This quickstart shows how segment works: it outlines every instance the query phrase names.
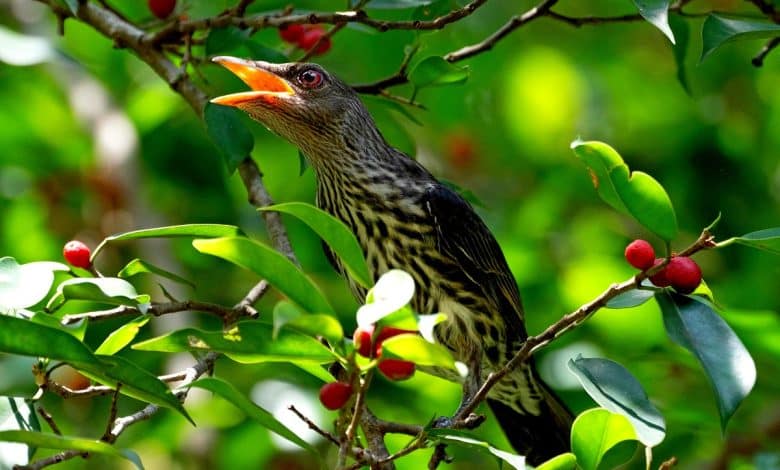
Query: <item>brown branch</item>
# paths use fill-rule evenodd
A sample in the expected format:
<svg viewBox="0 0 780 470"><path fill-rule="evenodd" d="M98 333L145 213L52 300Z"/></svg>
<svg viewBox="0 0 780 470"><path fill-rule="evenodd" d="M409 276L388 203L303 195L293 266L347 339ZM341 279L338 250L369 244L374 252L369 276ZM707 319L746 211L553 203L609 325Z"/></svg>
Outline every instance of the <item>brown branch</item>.
<svg viewBox="0 0 780 470"><path fill-rule="evenodd" d="M41 417L45 420L51 429L54 434L58 435L62 435L62 434L59 428L51 414L46 411L42 406L37 406L36 410Z"/></svg>
<svg viewBox="0 0 780 470"><path fill-rule="evenodd" d="M78 457L86 458L88 454L80 451L72 450L67 450L25 465L18 465L13 467L14 470L38 470L48 466L54 465L73 458Z"/></svg>
<svg viewBox="0 0 780 470"><path fill-rule="evenodd" d="M759 67L763 66L764 61L768 54L774 50L780 43L780 37L776 37L771 39L766 43L755 57L750 61L755 67Z"/></svg>
<svg viewBox="0 0 780 470"><path fill-rule="evenodd" d="M310 419L300 412L293 404L287 407L291 411L300 419L312 430L326 439L337 446L341 445L340 444L339 440L331 433L321 428L315 423Z"/></svg>

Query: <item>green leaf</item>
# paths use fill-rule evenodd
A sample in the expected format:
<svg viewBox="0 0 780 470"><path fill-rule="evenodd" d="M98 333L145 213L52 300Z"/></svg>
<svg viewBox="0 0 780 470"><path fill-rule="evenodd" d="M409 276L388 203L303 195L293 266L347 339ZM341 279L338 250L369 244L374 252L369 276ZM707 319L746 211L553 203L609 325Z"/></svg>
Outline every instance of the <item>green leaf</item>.
<svg viewBox="0 0 780 470"><path fill-rule="evenodd" d="M302 176L306 171L309 167L309 165L308 161L303 153L299 150L298 152L299 164L299 176Z"/></svg>
<svg viewBox="0 0 780 470"><path fill-rule="evenodd" d="M301 270L286 257L275 250L259 242L243 237L225 237L225 238L193 240L193 245L199 252L219 257L255 273L267 281L291 300L309 312L334 314L334 311L321 291Z"/></svg>
<svg viewBox="0 0 780 470"><path fill-rule="evenodd" d="M737 237L733 237L717 244L718 249L736 243L770 252L774 254L780 254L780 227L775 227L753 232Z"/></svg>
<svg viewBox="0 0 780 470"><path fill-rule="evenodd" d="M232 26L222 28L216 28L210 29L205 42L205 55L210 56L231 52L243 45L249 36L250 30L242 30Z"/></svg>
<svg viewBox="0 0 780 470"><path fill-rule="evenodd" d="M39 431L41 430L37 415L32 405L27 399L20 397L0 396L0 431L12 430ZM24 465L30 460L37 450L35 446L29 446L27 455L23 457L17 452L13 452L7 447L14 446L14 444L0 444L0 468L11 468L15 465Z"/></svg>
<svg viewBox="0 0 780 470"><path fill-rule="evenodd" d="M153 265L145 261L136 258L129 262L116 276L120 278L129 278L139 274L154 274L171 280L178 283L188 285L194 288L195 284L188 280L176 274Z"/></svg>
<svg viewBox="0 0 780 470"><path fill-rule="evenodd" d="M455 65L438 56L431 56L424 59L413 68L409 75L409 81L418 89L426 87L459 84L465 82L469 76L469 72L468 68Z"/></svg>
<svg viewBox="0 0 780 470"><path fill-rule="evenodd" d="M151 315L143 315L134 319L112 332L95 351L96 354L111 355L115 354L129 344L139 333L141 328L151 319Z"/></svg>
<svg viewBox="0 0 780 470"><path fill-rule="evenodd" d="M550 459L536 467L536 470L577 470L577 461L576 457L573 453L567 452Z"/></svg>
<svg viewBox="0 0 780 470"><path fill-rule="evenodd" d="M705 20L702 27L702 33L703 47L700 61L702 61L710 54L724 44L732 41L769 38L780 36L780 25L751 19L728 18L714 14L710 14Z"/></svg>
<svg viewBox="0 0 780 470"><path fill-rule="evenodd" d="M685 65L685 61L690 40L690 28L686 18L675 14L670 20L670 25L676 39L676 44L671 45L677 69L676 75L679 82L688 95L692 94Z"/></svg>
<svg viewBox="0 0 780 470"><path fill-rule="evenodd" d="M0 315L0 352L35 357L44 357L69 363L90 377L108 386L115 387L118 382L122 384L121 393L151 403L177 410L189 420L189 417L179 401L170 391L167 386L152 374L140 368L130 361L117 357L96 355L86 346L67 332L14 317Z"/></svg>
<svg viewBox="0 0 780 470"><path fill-rule="evenodd" d="M334 355L328 348L312 337L291 329L285 329L278 332L275 339L272 325L257 321L245 321L237 323L236 327L227 332L219 331L205 331L192 328L181 329L158 337L134 344L132 348L137 350L171 352L196 351L215 351L227 354L234 360L241 363L282 362L320 364L334 361Z"/></svg>
<svg viewBox="0 0 780 470"><path fill-rule="evenodd" d="M738 337L721 317L704 301L665 290L656 294L656 299L662 311L664 323L667 333L673 341L693 353L702 365L714 389L721 421L721 426L724 430L727 423L742 401L750 392L756 380L756 369L753 359Z"/></svg>
<svg viewBox="0 0 780 470"><path fill-rule="evenodd" d="M88 321L84 319L78 321L72 324L64 325L61 322L61 318L51 314L43 312L36 312L29 320L32 322L58 329L70 334L80 341L83 341L86 331L88 325Z"/></svg>
<svg viewBox="0 0 780 470"><path fill-rule="evenodd" d="M245 41L243 45L254 60L261 60L276 63L280 63L289 62L289 57L283 53L272 48L266 46L254 40L250 39Z"/></svg>
<svg viewBox="0 0 780 470"><path fill-rule="evenodd" d="M42 301L50 290L54 280L54 271L68 271L69 269L66 265L54 262L35 262L19 265L13 257L1 257L0 262L0 314L30 307Z"/></svg>
<svg viewBox="0 0 780 470"><path fill-rule="evenodd" d="M349 273L350 277L357 281L361 286L367 288L372 285L372 280L360 245L357 239L350 229L341 221L328 213L310 204L299 202L291 202L260 208L259 210L280 212L294 216L310 227L330 248L342 261Z"/></svg>
<svg viewBox="0 0 780 470"><path fill-rule="evenodd" d="M436 343L433 331L436 325L447 320L447 315L443 313L436 313L438 314L420 315L417 318L417 328L421 336L429 342Z"/></svg>
<svg viewBox="0 0 780 470"><path fill-rule="evenodd" d="M215 378L209 377L200 379L191 384L192 387L201 388L212 392L227 400L251 418L267 429L308 451L320 461L321 457L315 448L302 439L276 419L273 415L261 407L251 401L239 392L230 384L222 380Z"/></svg>
<svg viewBox="0 0 780 470"><path fill-rule="evenodd" d="M320 314L308 314L298 309L294 304L284 301L280 301L275 305L273 313L273 336L275 340L279 331L283 328L288 327L313 337L323 337L332 345L338 344L344 336L342 326L336 318L330 315Z"/></svg>
<svg viewBox="0 0 780 470"><path fill-rule="evenodd" d="M420 336L415 334L401 334L387 339L382 344L382 356L394 356L411 361L420 366L434 366L448 368L456 371L455 362L450 352L442 345L429 342Z"/></svg>
<svg viewBox="0 0 780 470"><path fill-rule="evenodd" d="M604 409L596 408L584 412L577 417L573 424L571 434L571 446L579 467L585 470L597 470L605 455L615 446L625 441L636 440L636 435L630 422L624 416L612 413Z"/></svg>
<svg viewBox="0 0 780 470"><path fill-rule="evenodd" d="M366 328L380 320L401 309L411 301L415 290L414 279L407 272L397 269L393 269L382 275L375 285L367 295L367 303L359 308L356 316L359 327Z"/></svg>
<svg viewBox="0 0 780 470"><path fill-rule="evenodd" d="M92 261L96 258L99 252L109 243L116 241L122 241L135 239L156 238L210 238L236 236L240 236L244 233L237 227L232 225L214 224L186 224L182 225L167 226L131 231L107 237L97 246L92 255Z"/></svg>
<svg viewBox="0 0 780 470"><path fill-rule="evenodd" d="M657 28L674 44L675 38L668 21L668 14L669 0L633 0L634 3L642 17Z"/></svg>
<svg viewBox="0 0 780 470"><path fill-rule="evenodd" d="M669 241L676 237L678 228L675 213L670 199L663 187L648 174L637 171L631 172L619 154L611 147L603 142L593 141L586 142L578 140L570 144L576 156L582 160L590 170L594 185L600 197L615 209L631 216L648 229L663 239Z"/></svg>
<svg viewBox="0 0 780 470"><path fill-rule="evenodd" d="M86 300L116 305L140 306L143 310L143 304L149 304L150 296L145 294L139 295L132 284L122 279L116 278L76 278L64 281L58 287L56 292L47 304L46 309L50 311L57 309L65 302L69 300Z"/></svg>
<svg viewBox="0 0 780 470"><path fill-rule="evenodd" d="M102 454L125 459L133 463L136 468L143 470L143 466L139 457L135 452L125 449L118 449L111 445L101 441L81 438L64 436L51 433L46 433L18 430L16 431L0 431L0 441L24 443L30 446L53 449L69 450L69 449L86 452Z"/></svg>
<svg viewBox="0 0 780 470"><path fill-rule="evenodd" d="M369 106L372 104L376 106L383 107L401 114L412 122L418 125L422 125L422 123L403 105L398 102L385 97L372 95L360 95L361 100Z"/></svg>
<svg viewBox="0 0 780 470"><path fill-rule="evenodd" d="M456 445L462 447L482 451L486 451L496 457L499 462L504 462L508 464L513 468L517 470L523 470L526 468L525 463L525 457L495 448L487 442L477 439L472 435L463 431L443 429L431 429L426 431L429 437L443 443Z"/></svg>
<svg viewBox="0 0 780 470"><path fill-rule="evenodd" d="M637 379L621 365L611 360L598 358L584 358L580 355L569 361L568 366L581 383L588 394L600 405L610 411L625 416L631 423L636 433L638 440L648 447L653 447L662 442L665 436L665 423L661 414L650 401L646 393Z"/></svg>
<svg viewBox="0 0 780 470"><path fill-rule="evenodd" d="M211 103L207 103L204 110L204 119L208 134L222 153L228 171L232 174L243 160L249 157L254 145L254 137L240 117L240 111L236 108Z"/></svg>
<svg viewBox="0 0 780 470"><path fill-rule="evenodd" d="M655 290L649 289L632 289L617 296L611 299L607 302L606 307L614 309L627 308L638 306L643 304L654 296Z"/></svg>
<svg viewBox="0 0 780 470"><path fill-rule="evenodd" d="M405 9L418 7L418 6L430 4L433 0L371 0L366 6L367 9Z"/></svg>

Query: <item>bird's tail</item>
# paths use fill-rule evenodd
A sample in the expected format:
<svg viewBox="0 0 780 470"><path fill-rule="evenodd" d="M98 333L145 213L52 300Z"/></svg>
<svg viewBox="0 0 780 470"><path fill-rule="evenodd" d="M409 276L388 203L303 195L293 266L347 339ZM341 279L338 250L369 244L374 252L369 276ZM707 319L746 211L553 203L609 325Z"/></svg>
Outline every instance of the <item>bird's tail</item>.
<svg viewBox="0 0 780 470"><path fill-rule="evenodd" d="M570 432L573 419L572 414L566 406L545 383L537 378L537 385L542 392L543 396L539 415L522 414L508 405L494 399L486 400L513 448L521 455L526 456L526 461L531 465L536 466L557 455L570 451Z"/></svg>

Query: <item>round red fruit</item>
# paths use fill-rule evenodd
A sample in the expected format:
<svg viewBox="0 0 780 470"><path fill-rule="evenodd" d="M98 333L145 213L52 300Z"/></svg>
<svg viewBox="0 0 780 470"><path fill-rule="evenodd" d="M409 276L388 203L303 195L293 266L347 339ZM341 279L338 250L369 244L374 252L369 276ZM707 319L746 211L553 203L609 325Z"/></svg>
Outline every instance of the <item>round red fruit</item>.
<svg viewBox="0 0 780 470"><path fill-rule="evenodd" d="M280 37L286 42L294 44L298 42L304 33L305 29L303 25L299 24L293 24L279 28L279 33Z"/></svg>
<svg viewBox="0 0 780 470"><path fill-rule="evenodd" d="M325 37L320 43L319 41L325 34L324 30L316 28L318 29L310 29L304 32L300 37L297 43L301 49L308 51L316 46L313 52L316 55L322 55L329 51L332 45L330 37Z"/></svg>
<svg viewBox="0 0 780 470"><path fill-rule="evenodd" d="M658 287L666 287L671 285L669 280L667 276L667 271L668 265L660 271L650 277L651 282ZM656 258L653 264L653 267L659 266L664 262L664 258Z"/></svg>
<svg viewBox="0 0 780 470"><path fill-rule="evenodd" d="M634 267L643 271L653 266L655 259L654 249L650 243L644 240L638 239L630 243L626 248L624 254L628 263Z"/></svg>
<svg viewBox="0 0 780 470"><path fill-rule="evenodd" d="M148 0L148 8L157 18L161 19L165 19L172 13L175 8L176 4L176 0Z"/></svg>
<svg viewBox="0 0 780 470"><path fill-rule="evenodd" d="M383 327L379 332L375 340L375 357L380 357L382 353L382 343L387 339L401 334L410 333L416 333L416 331L410 330L406 330L393 327Z"/></svg>
<svg viewBox="0 0 780 470"><path fill-rule="evenodd" d="M365 329L361 328L356 329L353 335L353 339L356 351L362 356L367 357L371 357L372 345L372 338L374 327L372 326Z"/></svg>
<svg viewBox="0 0 780 470"><path fill-rule="evenodd" d="M91 265L90 257L91 255L90 249L83 243L76 240L72 240L65 244L63 250L63 255L66 261L72 266L85 269L89 269Z"/></svg>
<svg viewBox="0 0 780 470"><path fill-rule="evenodd" d="M342 408L347 402L351 396L353 391L351 383L341 382L332 382L322 386L319 393L320 402L328 409L335 410Z"/></svg>
<svg viewBox="0 0 780 470"><path fill-rule="evenodd" d="M679 292L685 294L691 293L698 287L701 282L702 276L701 270L697 263L691 258L681 256L673 258L669 263L665 270L667 279L673 288Z"/></svg>
<svg viewBox="0 0 780 470"><path fill-rule="evenodd" d="M379 371L386 377L391 380L396 381L404 380L409 378L415 373L415 365L413 362L397 359L386 359L379 362L378 367Z"/></svg>

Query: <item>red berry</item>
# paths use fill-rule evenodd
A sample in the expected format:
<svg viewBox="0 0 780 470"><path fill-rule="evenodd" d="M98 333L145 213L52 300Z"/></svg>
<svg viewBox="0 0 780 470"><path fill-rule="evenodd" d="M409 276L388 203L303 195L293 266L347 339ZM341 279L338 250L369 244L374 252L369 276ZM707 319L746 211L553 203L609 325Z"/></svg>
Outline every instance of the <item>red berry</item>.
<svg viewBox="0 0 780 470"><path fill-rule="evenodd" d="M347 402L352 394L352 386L350 383L342 382L332 382L322 386L319 393L320 402L328 409L335 410L342 408Z"/></svg>
<svg viewBox="0 0 780 470"><path fill-rule="evenodd" d="M394 381L404 380L409 378L415 373L415 365L413 362L397 359L385 359L379 362L378 367L379 371L387 378Z"/></svg>
<svg viewBox="0 0 780 470"><path fill-rule="evenodd" d="M306 30L304 26L300 24L292 24L287 26L286 26L279 29L279 34L282 39L286 42L291 43L297 43Z"/></svg>
<svg viewBox="0 0 780 470"><path fill-rule="evenodd" d="M308 51L314 47L325 34L324 30L318 28L314 29L310 29L304 32L298 40L297 44L302 49ZM319 44L314 51L314 55L321 55L326 53L331 48L332 44L330 37L326 37Z"/></svg>
<svg viewBox="0 0 780 470"><path fill-rule="evenodd" d="M353 339L356 351L362 356L367 357L371 357L372 345L372 336L375 328L371 326L365 329L357 328L353 335Z"/></svg>
<svg viewBox="0 0 780 470"><path fill-rule="evenodd" d="M655 255L653 247L647 241L639 239L632 242L626 247L624 254L627 261L634 267L643 271L653 266L655 259Z"/></svg>
<svg viewBox="0 0 780 470"><path fill-rule="evenodd" d="M387 339L401 334L410 333L416 333L416 331L410 330L406 330L393 327L383 327L378 334L375 340L375 357L380 357L382 353L382 345L383 341Z"/></svg>
<svg viewBox="0 0 780 470"><path fill-rule="evenodd" d="M701 269L693 259L683 256L673 258L669 263L665 270L666 276L673 288L679 292L685 294L691 293L701 284L702 274Z"/></svg>
<svg viewBox="0 0 780 470"><path fill-rule="evenodd" d="M157 18L161 19L165 19L172 13L175 8L176 4L176 0L148 0L148 6L150 10Z"/></svg>
<svg viewBox="0 0 780 470"><path fill-rule="evenodd" d="M91 255L90 249L83 243L76 240L67 242L63 249L63 255L66 261L72 266L85 269L89 269L91 265L90 257Z"/></svg>
<svg viewBox="0 0 780 470"><path fill-rule="evenodd" d="M670 281L667 277L667 266L657 273L649 277L653 284L658 287L666 287L670 285ZM658 266L664 262L664 258L656 258L653 264L653 268L654 267Z"/></svg>

